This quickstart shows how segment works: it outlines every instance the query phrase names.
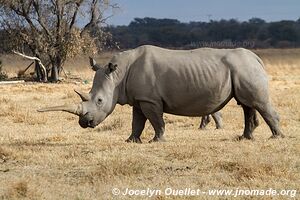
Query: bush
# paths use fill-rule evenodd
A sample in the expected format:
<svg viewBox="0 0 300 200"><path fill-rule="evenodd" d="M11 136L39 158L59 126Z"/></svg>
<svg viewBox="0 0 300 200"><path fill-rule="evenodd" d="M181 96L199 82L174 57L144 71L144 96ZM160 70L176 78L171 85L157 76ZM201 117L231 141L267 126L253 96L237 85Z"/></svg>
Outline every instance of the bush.
<svg viewBox="0 0 300 200"><path fill-rule="evenodd" d="M2 62L0 59L0 81L3 80L7 79L8 77L6 73L2 71Z"/></svg>

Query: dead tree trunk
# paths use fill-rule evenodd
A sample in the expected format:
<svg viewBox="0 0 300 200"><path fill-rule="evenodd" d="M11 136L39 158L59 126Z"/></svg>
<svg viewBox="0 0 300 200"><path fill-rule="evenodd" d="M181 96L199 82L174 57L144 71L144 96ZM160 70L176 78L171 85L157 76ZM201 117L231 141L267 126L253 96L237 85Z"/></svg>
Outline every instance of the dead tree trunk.
<svg viewBox="0 0 300 200"><path fill-rule="evenodd" d="M45 79L41 69L41 67L38 62L35 61L35 67L36 81L41 82Z"/></svg>
<svg viewBox="0 0 300 200"><path fill-rule="evenodd" d="M51 69L51 75L50 79L52 82L56 82L60 80L60 74L62 67L62 61L60 56L56 56L51 58L50 57L52 66Z"/></svg>
<svg viewBox="0 0 300 200"><path fill-rule="evenodd" d="M54 65L53 67L52 65L51 72L51 81L54 82L58 82L59 80L59 70L57 66L58 65Z"/></svg>

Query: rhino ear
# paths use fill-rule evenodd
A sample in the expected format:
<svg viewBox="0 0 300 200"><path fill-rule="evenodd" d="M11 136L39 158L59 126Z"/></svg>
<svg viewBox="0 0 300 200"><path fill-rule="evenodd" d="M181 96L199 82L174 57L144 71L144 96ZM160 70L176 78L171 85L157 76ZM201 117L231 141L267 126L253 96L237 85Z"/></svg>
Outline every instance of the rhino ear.
<svg viewBox="0 0 300 200"><path fill-rule="evenodd" d="M93 70L96 71L100 68L97 64L95 60L91 57L89 57L90 65Z"/></svg>
<svg viewBox="0 0 300 200"><path fill-rule="evenodd" d="M89 57L90 65L93 66L97 64L95 60L91 57Z"/></svg>
<svg viewBox="0 0 300 200"><path fill-rule="evenodd" d="M107 70L108 74L109 74L115 71L118 65L116 64L109 63L108 65L108 69Z"/></svg>

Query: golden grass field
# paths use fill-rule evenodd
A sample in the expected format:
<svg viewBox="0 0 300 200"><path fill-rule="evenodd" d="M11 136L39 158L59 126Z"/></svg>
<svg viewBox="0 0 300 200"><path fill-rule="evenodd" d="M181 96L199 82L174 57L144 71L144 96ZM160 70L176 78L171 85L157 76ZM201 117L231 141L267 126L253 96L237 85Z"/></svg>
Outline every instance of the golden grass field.
<svg viewBox="0 0 300 200"><path fill-rule="evenodd" d="M79 126L77 117L67 113L56 112L50 113L36 113L37 109L45 106L79 102L80 98L72 90L77 89L88 92L91 87L93 73L88 67L88 59L82 56L67 62L65 70L73 76L83 78L81 82L76 79L68 79L58 84L26 83L27 84L0 85L0 199L128 199L130 196L112 196L112 188L118 188L123 192L126 188L135 189L164 189L170 187L174 189L192 188L206 191L210 189L258 189L297 190L297 197L283 196L264 196L260 197L250 196L241 196L233 199L299 199L300 185L300 49L280 50L256 50L264 61L270 78L270 90L272 101L280 115L282 129L286 137L282 139L269 139L271 132L264 121L260 117L260 125L254 132L255 141L236 141L235 138L243 133L243 115L242 110L233 99L223 110L224 130L215 130L214 123L210 123L206 130L198 130L199 118L182 117L165 114L166 125L166 143L146 143L153 137L154 131L148 122L142 135L143 144L129 144L124 142L131 133L131 108L127 106L117 106L115 110L104 122L94 129L83 129ZM15 76L19 69L23 69L31 62L11 55L2 55L4 68L10 76ZM232 199L232 196L163 196L154 196L152 199ZM97 58L102 64L106 62L112 54L106 54ZM146 199L146 196L133 196L129 199Z"/></svg>

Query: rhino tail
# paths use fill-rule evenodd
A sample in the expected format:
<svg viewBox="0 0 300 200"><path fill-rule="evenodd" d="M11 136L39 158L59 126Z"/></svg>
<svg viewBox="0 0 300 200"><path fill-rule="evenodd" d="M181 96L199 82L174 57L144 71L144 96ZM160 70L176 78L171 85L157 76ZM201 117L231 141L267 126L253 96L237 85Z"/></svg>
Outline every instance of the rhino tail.
<svg viewBox="0 0 300 200"><path fill-rule="evenodd" d="M265 69L265 66L262 60L259 56L256 55L256 58L257 60L264 69Z"/></svg>

